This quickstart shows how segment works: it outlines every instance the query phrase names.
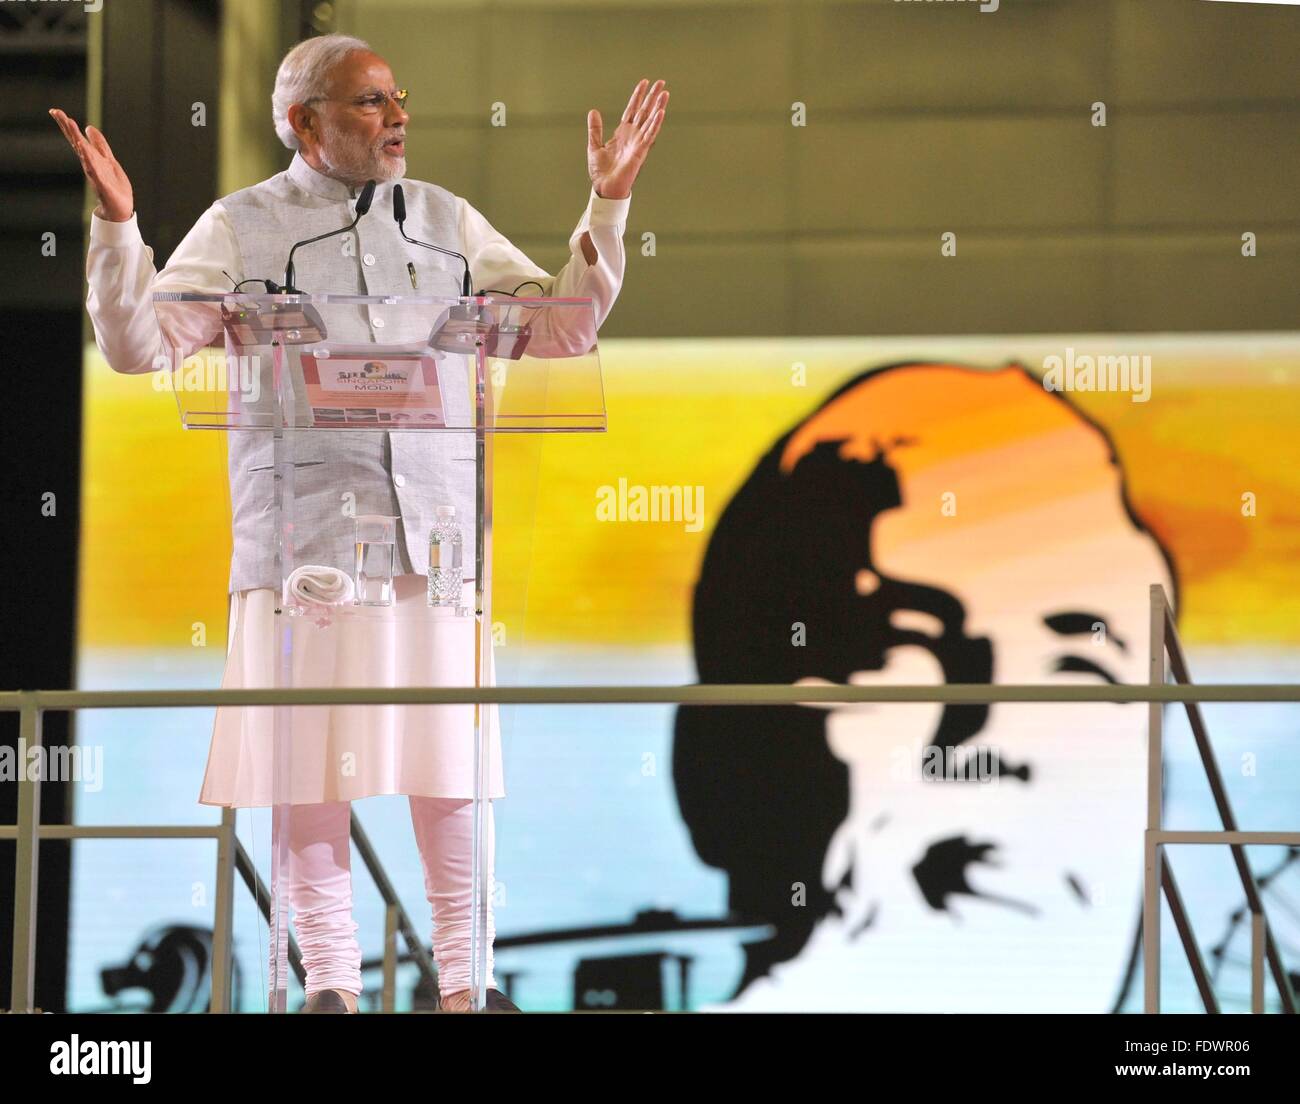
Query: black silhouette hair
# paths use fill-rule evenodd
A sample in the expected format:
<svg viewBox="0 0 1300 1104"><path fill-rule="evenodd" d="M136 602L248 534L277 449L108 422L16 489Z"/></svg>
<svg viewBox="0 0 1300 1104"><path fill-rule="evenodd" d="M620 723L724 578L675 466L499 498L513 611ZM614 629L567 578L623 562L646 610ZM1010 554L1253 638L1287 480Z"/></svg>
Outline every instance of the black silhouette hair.
<svg viewBox="0 0 1300 1104"><path fill-rule="evenodd" d="M798 425L774 443L724 509L710 538L694 593L692 624L697 675L701 683L792 683L808 675L845 683L853 671L883 669L886 649L913 642L933 651L948 682L979 683L993 679L992 643L965 633L966 611L956 596L940 588L893 579L872 564L870 537L877 516L903 503L898 479L883 450L867 462L839 458L840 441L821 441L785 475L779 463ZM848 767L827 748L825 710L809 707L685 706L678 707L674 728L673 773L680 810L700 860L729 874L729 908L740 920L773 924L775 937L745 946L745 967L736 992L801 951L818 921L836 908L833 894L822 886L821 869L829 841L849 811ZM987 706L945 706L934 743L950 747L976 735L988 720ZM1174 582L1174 609L1179 609L1177 574L1169 553L1131 508L1116 450L1106 431L1057 392L1047 391L1102 438L1119 473L1123 507L1136 529L1156 541ZM944 884L964 876L964 863L952 861L916 871L928 900L942 899ZM943 626L938 639L891 625L890 616L897 609L924 610ZM826 398L804 422L851 389L886 372L937 367L928 362L905 362L863 371ZM880 585L866 596L858 593L853 579L864 567L876 573ZM791 646L800 625L805 635L803 646ZM975 366L945 364L979 373Z"/></svg>

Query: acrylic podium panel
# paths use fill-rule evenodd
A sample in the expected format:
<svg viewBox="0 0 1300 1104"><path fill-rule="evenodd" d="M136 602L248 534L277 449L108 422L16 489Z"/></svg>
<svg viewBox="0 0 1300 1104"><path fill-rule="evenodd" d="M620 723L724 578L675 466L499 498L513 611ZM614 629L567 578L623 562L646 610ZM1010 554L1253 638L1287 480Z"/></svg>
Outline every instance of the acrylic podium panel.
<svg viewBox="0 0 1300 1104"><path fill-rule="evenodd" d="M301 356L313 356L322 344L336 348L360 344L394 354L426 350L454 386L446 429L476 430L476 408L463 389L473 381L476 359L482 355L493 382L487 431L589 431L605 429L604 395L590 299L480 297L476 298L159 294L154 306L165 336L186 353L208 346L225 327L228 338L225 351L170 363L180 417L185 428L258 429L288 428L318 430L301 373ZM251 378L252 358L258 356L263 375L283 360L290 365L291 406L285 406L269 375L258 388ZM390 405L400 428L423 429L408 412L420 403L418 393ZM249 360L228 363L228 355ZM324 322L326 341L317 338ZM367 428L350 422L346 429Z"/></svg>
<svg viewBox="0 0 1300 1104"><path fill-rule="evenodd" d="M532 516L527 486L536 487L538 451L519 436L499 447L512 449L512 510L508 535L523 552L511 555L508 609L493 609L493 459L497 435L593 432L606 426L592 303L588 299L159 294L154 303L168 358L157 365L161 381L174 392L183 427L230 432L232 505L262 506L273 515L262 550L266 574L278 580L270 635L248 632L239 665L246 686L285 687L487 686L493 682L493 629L504 617L523 626ZM296 809L355 792L400 728L407 766L420 778L472 775L474 825L471 994L473 1007L482 1008L487 984L489 881L488 801L501 780L497 709L474 705L249 707L232 712L255 767L247 789L272 809L269 1011L289 1011L289 845ZM461 600L457 605L432 605L421 578L435 507L458 504L456 524L470 527L463 543ZM404 462L421 466L402 513L387 480L404 487L383 434L403 434ZM340 583L340 593L313 596L287 586L307 566L326 568L323 581ZM430 486L443 501L410 503L411 492ZM370 476L365 501L355 491ZM422 532L403 532L417 518ZM415 924L425 939L428 920ZM403 556L403 535L414 548Z"/></svg>

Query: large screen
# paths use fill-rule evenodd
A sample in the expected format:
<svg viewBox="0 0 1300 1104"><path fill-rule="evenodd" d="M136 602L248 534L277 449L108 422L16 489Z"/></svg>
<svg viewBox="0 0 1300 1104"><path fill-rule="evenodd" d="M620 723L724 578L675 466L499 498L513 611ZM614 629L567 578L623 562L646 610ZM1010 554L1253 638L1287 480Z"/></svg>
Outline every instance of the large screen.
<svg viewBox="0 0 1300 1104"><path fill-rule="evenodd" d="M1076 335L602 342L609 431L529 442L536 480L511 482L509 445L496 478L501 514L527 492L530 533L502 533L501 585L526 591L526 614L498 641L505 681L530 684L853 683L1111 684L1147 682L1150 585L1165 588L1196 682L1294 682L1300 677L1299 338L1286 335ZM620 1008L911 1011L1138 1011L1141 1000L1140 922L1148 708L1141 703L964 705L556 706L505 709L505 798L497 802L496 974L524 1010ZM92 347L86 354L85 488L78 644L78 688L217 687L225 655L229 537L222 434L181 430L173 397L147 377L116 376ZM90 840L75 844L69 1009L201 1010L206 1006L216 854L211 840ZM218 811L196 804L212 727L212 710L85 711L77 720L77 742L103 755L98 782L75 787L77 823L213 824ZM1215 756L1241 828L1293 828L1300 813L1300 706L1216 704L1203 708ZM1249 917L1228 849L1186 845L1167 852L1224 1009L1249 1010ZM395 794L355 804L416 928L427 938L431 921L404 797ZM1165 827L1221 828L1183 710L1166 709ZM1300 879L1295 848L1248 848L1283 958L1300 972ZM265 1006L266 932L248 892L235 887L236 1002L248 1011ZM372 882L354 854L353 881L369 1004L377 998L384 915ZM1182 946L1164 925L1164 1008L1200 1009ZM240 809L237 832L268 878L269 817ZM411 965L400 970L398 1008L428 1006Z"/></svg>

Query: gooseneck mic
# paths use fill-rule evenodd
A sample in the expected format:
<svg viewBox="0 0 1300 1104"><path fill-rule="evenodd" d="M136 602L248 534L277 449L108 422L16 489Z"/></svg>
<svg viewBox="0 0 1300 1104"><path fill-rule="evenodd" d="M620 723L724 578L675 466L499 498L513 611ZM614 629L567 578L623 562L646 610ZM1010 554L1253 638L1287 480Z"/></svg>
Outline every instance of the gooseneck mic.
<svg viewBox="0 0 1300 1104"><path fill-rule="evenodd" d="M403 239L410 243L458 258L464 266L462 282L462 297L472 297L470 270L467 259L461 254L446 248L415 240L406 234L404 227L407 215L403 191L401 185L395 185L393 191L393 213Z"/></svg>
<svg viewBox="0 0 1300 1104"><path fill-rule="evenodd" d="M351 231L368 211L372 203L376 188L376 181L368 180L355 201L355 216L352 222L345 227L295 243L291 249L285 271L284 285L280 290L283 294L301 294L301 290L294 288L295 271L293 261L294 252L301 246L318 242L327 238Z"/></svg>

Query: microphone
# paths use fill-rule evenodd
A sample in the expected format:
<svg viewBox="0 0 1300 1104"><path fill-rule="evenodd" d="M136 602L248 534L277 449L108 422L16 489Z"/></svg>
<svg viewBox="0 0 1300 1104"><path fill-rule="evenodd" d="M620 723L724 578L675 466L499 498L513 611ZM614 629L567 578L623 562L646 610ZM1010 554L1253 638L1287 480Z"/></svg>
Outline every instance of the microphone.
<svg viewBox="0 0 1300 1104"><path fill-rule="evenodd" d="M350 224L337 230L295 243L291 249L285 271L284 286L279 290L283 294L301 294L302 292L294 287L295 271L293 261L294 254L299 247L321 241L326 238L349 232L355 227L363 215L367 213L373 201L377 183L370 179L363 187L356 201L354 219Z"/></svg>
<svg viewBox="0 0 1300 1104"><path fill-rule="evenodd" d="M470 270L467 259L460 253L435 245L415 240L406 234L404 227L407 215L403 191L401 185L395 185L393 191L393 213L403 239L410 243L459 258L464 267L462 282L462 297L472 297Z"/></svg>

